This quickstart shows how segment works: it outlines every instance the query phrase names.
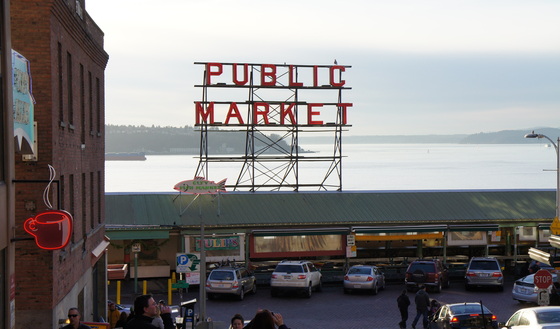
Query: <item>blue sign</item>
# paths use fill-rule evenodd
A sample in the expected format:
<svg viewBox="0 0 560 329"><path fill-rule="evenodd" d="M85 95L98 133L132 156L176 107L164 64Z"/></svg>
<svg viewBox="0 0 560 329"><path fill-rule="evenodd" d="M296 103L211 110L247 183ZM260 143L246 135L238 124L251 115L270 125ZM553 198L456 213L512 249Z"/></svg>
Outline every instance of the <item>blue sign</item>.
<svg viewBox="0 0 560 329"><path fill-rule="evenodd" d="M13 100L13 113L14 135L17 151L23 154L35 154L34 145L34 107L35 101L32 92L32 82L29 61L23 56L12 49L12 78Z"/></svg>

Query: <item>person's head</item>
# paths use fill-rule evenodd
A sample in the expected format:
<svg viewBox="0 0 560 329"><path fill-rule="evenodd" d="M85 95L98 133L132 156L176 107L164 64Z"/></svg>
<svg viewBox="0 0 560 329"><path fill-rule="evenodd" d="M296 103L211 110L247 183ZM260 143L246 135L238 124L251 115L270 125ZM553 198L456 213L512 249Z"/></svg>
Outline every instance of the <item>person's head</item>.
<svg viewBox="0 0 560 329"><path fill-rule="evenodd" d="M157 313L157 309L158 305L150 293L147 295L141 295L137 297L134 302L134 308L135 314L140 315L145 315L150 317L154 317Z"/></svg>
<svg viewBox="0 0 560 329"><path fill-rule="evenodd" d="M401 295L406 295L408 292L405 288L401 293Z"/></svg>
<svg viewBox="0 0 560 329"><path fill-rule="evenodd" d="M425 290L425 285L422 285L422 284L418 286L418 290Z"/></svg>
<svg viewBox="0 0 560 329"><path fill-rule="evenodd" d="M250 323L250 327L252 328L265 329L276 329L274 319L272 313L268 310L259 310L251 321Z"/></svg>
<svg viewBox="0 0 560 329"><path fill-rule="evenodd" d="M128 316L128 314L124 311L120 313L120 315L119 320L126 321L126 320Z"/></svg>
<svg viewBox="0 0 560 329"><path fill-rule="evenodd" d="M77 327L80 322L81 318L80 312L79 312L77 307L73 307L68 310L68 317L70 321L71 324L75 327Z"/></svg>
<svg viewBox="0 0 560 329"><path fill-rule="evenodd" d="M234 329L242 329L244 325L244 320L241 314L236 314L232 317L231 322L231 328Z"/></svg>
<svg viewBox="0 0 560 329"><path fill-rule="evenodd" d="M109 309L112 311L116 310L116 306L115 304L111 302L110 304L109 302Z"/></svg>

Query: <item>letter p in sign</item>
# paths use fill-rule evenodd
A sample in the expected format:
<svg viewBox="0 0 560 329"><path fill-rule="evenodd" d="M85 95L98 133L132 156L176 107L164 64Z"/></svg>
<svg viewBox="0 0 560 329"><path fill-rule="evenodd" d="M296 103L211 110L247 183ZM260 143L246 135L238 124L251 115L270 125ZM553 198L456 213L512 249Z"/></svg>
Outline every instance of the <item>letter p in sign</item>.
<svg viewBox="0 0 560 329"><path fill-rule="evenodd" d="M185 254L179 254L177 258L177 264L180 265L187 265L189 261L189 259L187 255Z"/></svg>

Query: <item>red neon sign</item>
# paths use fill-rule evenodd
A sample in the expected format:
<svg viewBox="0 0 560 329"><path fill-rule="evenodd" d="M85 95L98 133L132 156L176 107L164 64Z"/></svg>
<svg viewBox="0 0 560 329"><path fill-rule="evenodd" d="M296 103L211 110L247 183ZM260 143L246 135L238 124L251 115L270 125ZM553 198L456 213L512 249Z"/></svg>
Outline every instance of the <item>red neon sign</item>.
<svg viewBox="0 0 560 329"><path fill-rule="evenodd" d="M308 101L304 99L310 89L320 94L331 89L339 93L341 89L349 89L343 76L349 66L337 65L313 65L267 64L200 62L194 64L205 64L205 74L204 85L196 87L225 87L266 89L270 94L273 89L279 90L279 96L282 89L298 89L305 90L305 96L301 96L295 101L291 99L286 101L269 101L262 99L256 101L252 99L224 101L205 100L201 101L195 101L195 125L203 125L207 124L220 126L237 125L252 125L275 126L282 125L301 126L347 125L348 110L352 107L353 103L343 103L338 96L336 102L327 102Z"/></svg>
<svg viewBox="0 0 560 329"><path fill-rule="evenodd" d="M63 210L51 210L37 214L35 217L27 219L24 223L24 227L25 231L34 236L37 246L42 249L51 250L62 249L69 243L72 232L73 219L71 214Z"/></svg>

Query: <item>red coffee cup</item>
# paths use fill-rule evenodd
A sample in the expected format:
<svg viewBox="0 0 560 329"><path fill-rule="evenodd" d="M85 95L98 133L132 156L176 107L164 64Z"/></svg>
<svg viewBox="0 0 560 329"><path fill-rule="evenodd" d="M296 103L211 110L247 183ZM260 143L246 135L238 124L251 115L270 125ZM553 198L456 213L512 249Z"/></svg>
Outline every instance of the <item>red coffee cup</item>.
<svg viewBox="0 0 560 329"><path fill-rule="evenodd" d="M72 227L73 219L71 214L63 210L50 210L38 214L34 217L27 219L24 223L24 227L25 231L34 236L36 243L40 248L52 250L64 248L69 243L72 232Z"/></svg>

